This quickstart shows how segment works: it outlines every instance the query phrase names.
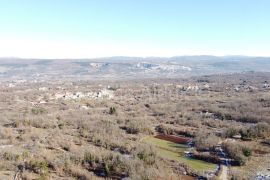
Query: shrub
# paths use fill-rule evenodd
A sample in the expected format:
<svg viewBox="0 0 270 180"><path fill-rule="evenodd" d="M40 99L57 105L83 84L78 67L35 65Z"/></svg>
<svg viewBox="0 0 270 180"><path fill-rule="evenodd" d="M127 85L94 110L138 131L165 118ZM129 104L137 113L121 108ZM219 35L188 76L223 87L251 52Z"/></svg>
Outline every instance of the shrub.
<svg viewBox="0 0 270 180"><path fill-rule="evenodd" d="M84 163L88 163L92 166L94 166L95 163L98 163L99 158L95 155L92 153L87 151L87 152L84 153L83 163L84 161Z"/></svg>
<svg viewBox="0 0 270 180"><path fill-rule="evenodd" d="M228 128L225 133L226 138L227 137L230 137L231 138L239 133L239 130L236 129L231 127L232 128Z"/></svg>
<svg viewBox="0 0 270 180"><path fill-rule="evenodd" d="M67 169L68 170L66 170L68 174L69 174L77 179L82 180L90 180L95 179L91 173L90 175L90 172L85 169L83 169L79 166L70 165Z"/></svg>
<svg viewBox="0 0 270 180"><path fill-rule="evenodd" d="M242 150L243 154L247 157L251 156L252 154L252 150L251 149L247 147L243 147Z"/></svg>
<svg viewBox="0 0 270 180"><path fill-rule="evenodd" d="M172 128L162 125L160 125L156 127L156 130L160 133L168 135L170 135L174 133L174 130Z"/></svg>
<svg viewBox="0 0 270 180"><path fill-rule="evenodd" d="M135 118L136 119L129 120L126 124L125 128L127 132L128 133L132 134L145 133L151 134L152 132L149 126L143 119Z"/></svg>
<svg viewBox="0 0 270 180"><path fill-rule="evenodd" d="M134 152L133 154L138 158L144 162L145 164L150 165L151 165L155 164L157 156L157 154L153 146L147 145L148 144L144 144L137 146L137 147Z"/></svg>
<svg viewBox="0 0 270 180"><path fill-rule="evenodd" d="M259 123L254 126L249 127L251 128L242 129L240 130L240 134L241 134L243 138L266 138L270 136L270 125L266 123Z"/></svg>
<svg viewBox="0 0 270 180"><path fill-rule="evenodd" d="M48 173L48 163L46 161L42 160L39 160L33 159L27 162L26 163L25 165L26 169L30 170L41 175L47 175Z"/></svg>
<svg viewBox="0 0 270 180"><path fill-rule="evenodd" d="M241 165L239 166L245 165L245 164L247 160L246 156L247 157L251 155L251 150L249 148L241 146L241 145L233 143L226 143L225 145L224 143L224 148L228 155L233 159L234 159L235 163L233 164L237 165Z"/></svg>
<svg viewBox="0 0 270 180"><path fill-rule="evenodd" d="M196 136L194 140L195 143L195 147L200 150L208 149L212 149L213 147L219 143L219 139L216 135L212 134L206 134L203 132L199 132Z"/></svg>
<svg viewBox="0 0 270 180"><path fill-rule="evenodd" d="M268 137L270 134L270 125L266 123L259 123L255 126L251 127L252 128L251 130L255 133L253 134L257 137L265 138L263 137Z"/></svg>
<svg viewBox="0 0 270 180"><path fill-rule="evenodd" d="M42 108L32 108L31 110L32 114L36 115L43 114L47 112L46 109Z"/></svg>
<svg viewBox="0 0 270 180"><path fill-rule="evenodd" d="M196 159L202 160L204 161L218 164L222 162L220 160L219 157L213 155L201 153L194 153L193 157Z"/></svg>
<svg viewBox="0 0 270 180"><path fill-rule="evenodd" d="M103 171L107 177L110 177L111 175L122 176L127 176L128 168L128 167L125 160L124 159L120 154L110 153L104 153L98 156L98 155L92 152L87 151L84 155L83 162L84 164L88 164L89 166L85 166L89 168L89 170L99 171Z"/></svg>
<svg viewBox="0 0 270 180"><path fill-rule="evenodd" d="M112 174L122 175L122 174L127 174L127 167L124 160L123 159L120 155L116 154L116 155L111 153L110 154L103 156L103 164L105 171L106 175L109 176ZM125 176L127 175L124 175Z"/></svg>
<svg viewBox="0 0 270 180"><path fill-rule="evenodd" d="M15 160L15 161L19 159L19 155L8 152L4 152L6 153L3 153L3 158L6 160L11 161Z"/></svg>
<svg viewBox="0 0 270 180"><path fill-rule="evenodd" d="M111 115L116 113L116 108L114 107L110 107L109 111L109 115L110 113Z"/></svg>

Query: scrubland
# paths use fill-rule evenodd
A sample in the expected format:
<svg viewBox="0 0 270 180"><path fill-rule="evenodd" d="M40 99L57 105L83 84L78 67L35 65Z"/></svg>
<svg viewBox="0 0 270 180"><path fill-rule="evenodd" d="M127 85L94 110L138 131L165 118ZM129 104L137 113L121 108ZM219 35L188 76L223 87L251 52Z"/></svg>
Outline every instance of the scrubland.
<svg viewBox="0 0 270 180"><path fill-rule="evenodd" d="M129 81L89 81L65 82L56 84L50 83L35 83L25 82L10 88L3 82L0 87L1 94L0 99L0 179L13 179L15 176L22 179L145 179L188 179L206 175L205 171L215 168L218 164L222 164L213 153L215 146L220 145L231 161L230 170L228 176L237 179L247 179L254 178L257 172L269 173L270 133L270 89L267 85L270 81L270 74L264 73L242 73L244 74L221 75L196 77L185 79L148 79ZM194 154L194 158L188 158L182 153L188 148L184 145L168 143L154 138L158 134L171 135L191 138L195 144L192 150ZM90 96L84 95L90 92L106 92L107 93ZM211 179L219 178L217 172ZM260 162L261 166L255 166L256 162ZM70 98L67 98L67 94L71 94Z"/></svg>

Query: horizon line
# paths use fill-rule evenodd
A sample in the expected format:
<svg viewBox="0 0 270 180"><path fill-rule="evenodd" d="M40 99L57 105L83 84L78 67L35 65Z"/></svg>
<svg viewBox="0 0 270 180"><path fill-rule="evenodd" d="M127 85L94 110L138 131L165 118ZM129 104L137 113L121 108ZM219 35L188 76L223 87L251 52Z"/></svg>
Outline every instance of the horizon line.
<svg viewBox="0 0 270 180"><path fill-rule="evenodd" d="M270 58L270 54L269 56L247 55L218 55L204 54L192 55L188 54L190 55L184 55L166 56L128 56L124 55L108 56L89 57L85 57L67 58L69 57L58 58L34 57L25 57L7 56L0 56L0 59L26 59L24 60L31 59L33 60L38 59L58 60L67 60L86 59L98 59L117 58L141 58L145 59L150 58L169 58L167 59L178 57L197 57L201 56L218 57L242 57L261 58Z"/></svg>

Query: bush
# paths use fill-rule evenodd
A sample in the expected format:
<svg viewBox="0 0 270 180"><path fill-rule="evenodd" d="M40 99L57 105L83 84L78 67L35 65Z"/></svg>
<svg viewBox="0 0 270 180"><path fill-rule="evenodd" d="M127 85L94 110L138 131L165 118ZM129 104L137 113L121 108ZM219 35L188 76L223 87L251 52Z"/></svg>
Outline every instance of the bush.
<svg viewBox="0 0 270 180"><path fill-rule="evenodd" d="M46 161L42 160L36 160L33 159L27 162L26 163L25 167L27 167L25 168L41 175L47 175L48 173L48 163Z"/></svg>
<svg viewBox="0 0 270 180"><path fill-rule="evenodd" d="M255 126L251 127L251 131L253 131L255 136L258 137L264 138L269 136L270 134L270 125L266 123L259 123Z"/></svg>
<svg viewBox="0 0 270 180"><path fill-rule="evenodd" d="M116 108L114 107L110 107L109 111L109 115L110 114L112 115L116 113Z"/></svg>
<svg viewBox="0 0 270 180"><path fill-rule="evenodd" d="M239 134L239 130L231 127L232 128L228 128L225 133L225 136L231 138L236 135Z"/></svg>
<svg viewBox="0 0 270 180"><path fill-rule="evenodd" d="M148 124L142 119L135 118L135 119L130 120L126 123L126 127L125 128L127 132L128 133L132 134L145 133L151 134L152 132Z"/></svg>
<svg viewBox="0 0 270 180"><path fill-rule="evenodd" d="M125 162L121 156L117 154L116 155L111 153L103 157L103 163L105 171L107 176L110 176L111 174L115 174L119 176L122 176L124 174L125 177L127 174L127 169L128 169L125 163Z"/></svg>
<svg viewBox="0 0 270 180"><path fill-rule="evenodd" d="M77 179L82 180L90 180L94 179L93 175L91 174L90 173L90 172L84 169L83 169L79 166L70 165L67 169L66 172Z"/></svg>
<svg viewBox="0 0 270 180"><path fill-rule="evenodd" d="M246 161L247 161L247 157L251 155L251 150L249 148L241 146L241 145L233 143L226 143L225 145L224 143L224 148L227 153L229 156L230 157L235 160L234 164L236 165L240 165L239 166L245 165Z"/></svg>
<svg viewBox="0 0 270 180"><path fill-rule="evenodd" d="M83 163L84 161L84 163L88 163L92 166L94 166L94 164L99 162L99 158L95 155L92 153L87 151L87 152L84 153Z"/></svg>
<svg viewBox="0 0 270 180"><path fill-rule="evenodd" d="M47 112L46 109L42 108L32 108L31 110L32 114L36 115L43 114Z"/></svg>
<svg viewBox="0 0 270 180"><path fill-rule="evenodd" d="M210 135L203 133L205 132L199 132L196 136L194 140L195 144L195 147L199 150L211 149L216 145L219 143L219 139L216 135L212 134L208 134Z"/></svg>
<svg viewBox="0 0 270 180"><path fill-rule="evenodd" d="M156 130L160 133L167 135L171 135L175 132L174 131L172 128L162 125L160 125L156 127Z"/></svg>
<svg viewBox="0 0 270 180"><path fill-rule="evenodd" d="M148 165L152 165L155 164L157 156L157 154L155 150L152 146L145 144L144 144L137 146L137 148L135 150L133 154L138 158L144 162L144 163Z"/></svg>
<svg viewBox="0 0 270 180"><path fill-rule="evenodd" d="M251 128L242 129L240 130L240 134L241 134L243 138L266 138L270 136L270 125L266 123L259 123L254 126L249 127Z"/></svg>
<svg viewBox="0 0 270 180"><path fill-rule="evenodd" d="M251 156L252 154L252 150L251 149L247 147L243 147L242 150L243 154L247 157Z"/></svg>
<svg viewBox="0 0 270 180"><path fill-rule="evenodd" d="M99 156L98 156L91 152L85 152L83 162L84 164L88 164L90 166L85 166L87 167L91 170L102 172L105 172L105 176L110 177L111 175L120 176L118 177L127 176L128 168L128 167L125 160L123 159L121 155L112 153L108 153L102 154Z"/></svg>
<svg viewBox="0 0 270 180"><path fill-rule="evenodd" d="M3 153L2 157L3 155L3 159L7 160L8 161L16 161L20 159L20 155L11 153L12 152L7 152Z"/></svg>
<svg viewBox="0 0 270 180"><path fill-rule="evenodd" d="M201 160L208 162L214 163L218 164L222 162L220 160L219 157L208 154L200 153L194 153L193 158Z"/></svg>

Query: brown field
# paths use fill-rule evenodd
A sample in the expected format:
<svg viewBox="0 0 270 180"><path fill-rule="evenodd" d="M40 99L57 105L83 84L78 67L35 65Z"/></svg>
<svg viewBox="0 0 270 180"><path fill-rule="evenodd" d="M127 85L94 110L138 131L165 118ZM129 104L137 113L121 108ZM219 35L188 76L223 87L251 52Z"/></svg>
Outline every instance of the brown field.
<svg viewBox="0 0 270 180"><path fill-rule="evenodd" d="M183 137L179 137L171 135L158 134L160 135L156 135L155 138L161 139L172 142L182 144L186 144L192 140L193 139Z"/></svg>

